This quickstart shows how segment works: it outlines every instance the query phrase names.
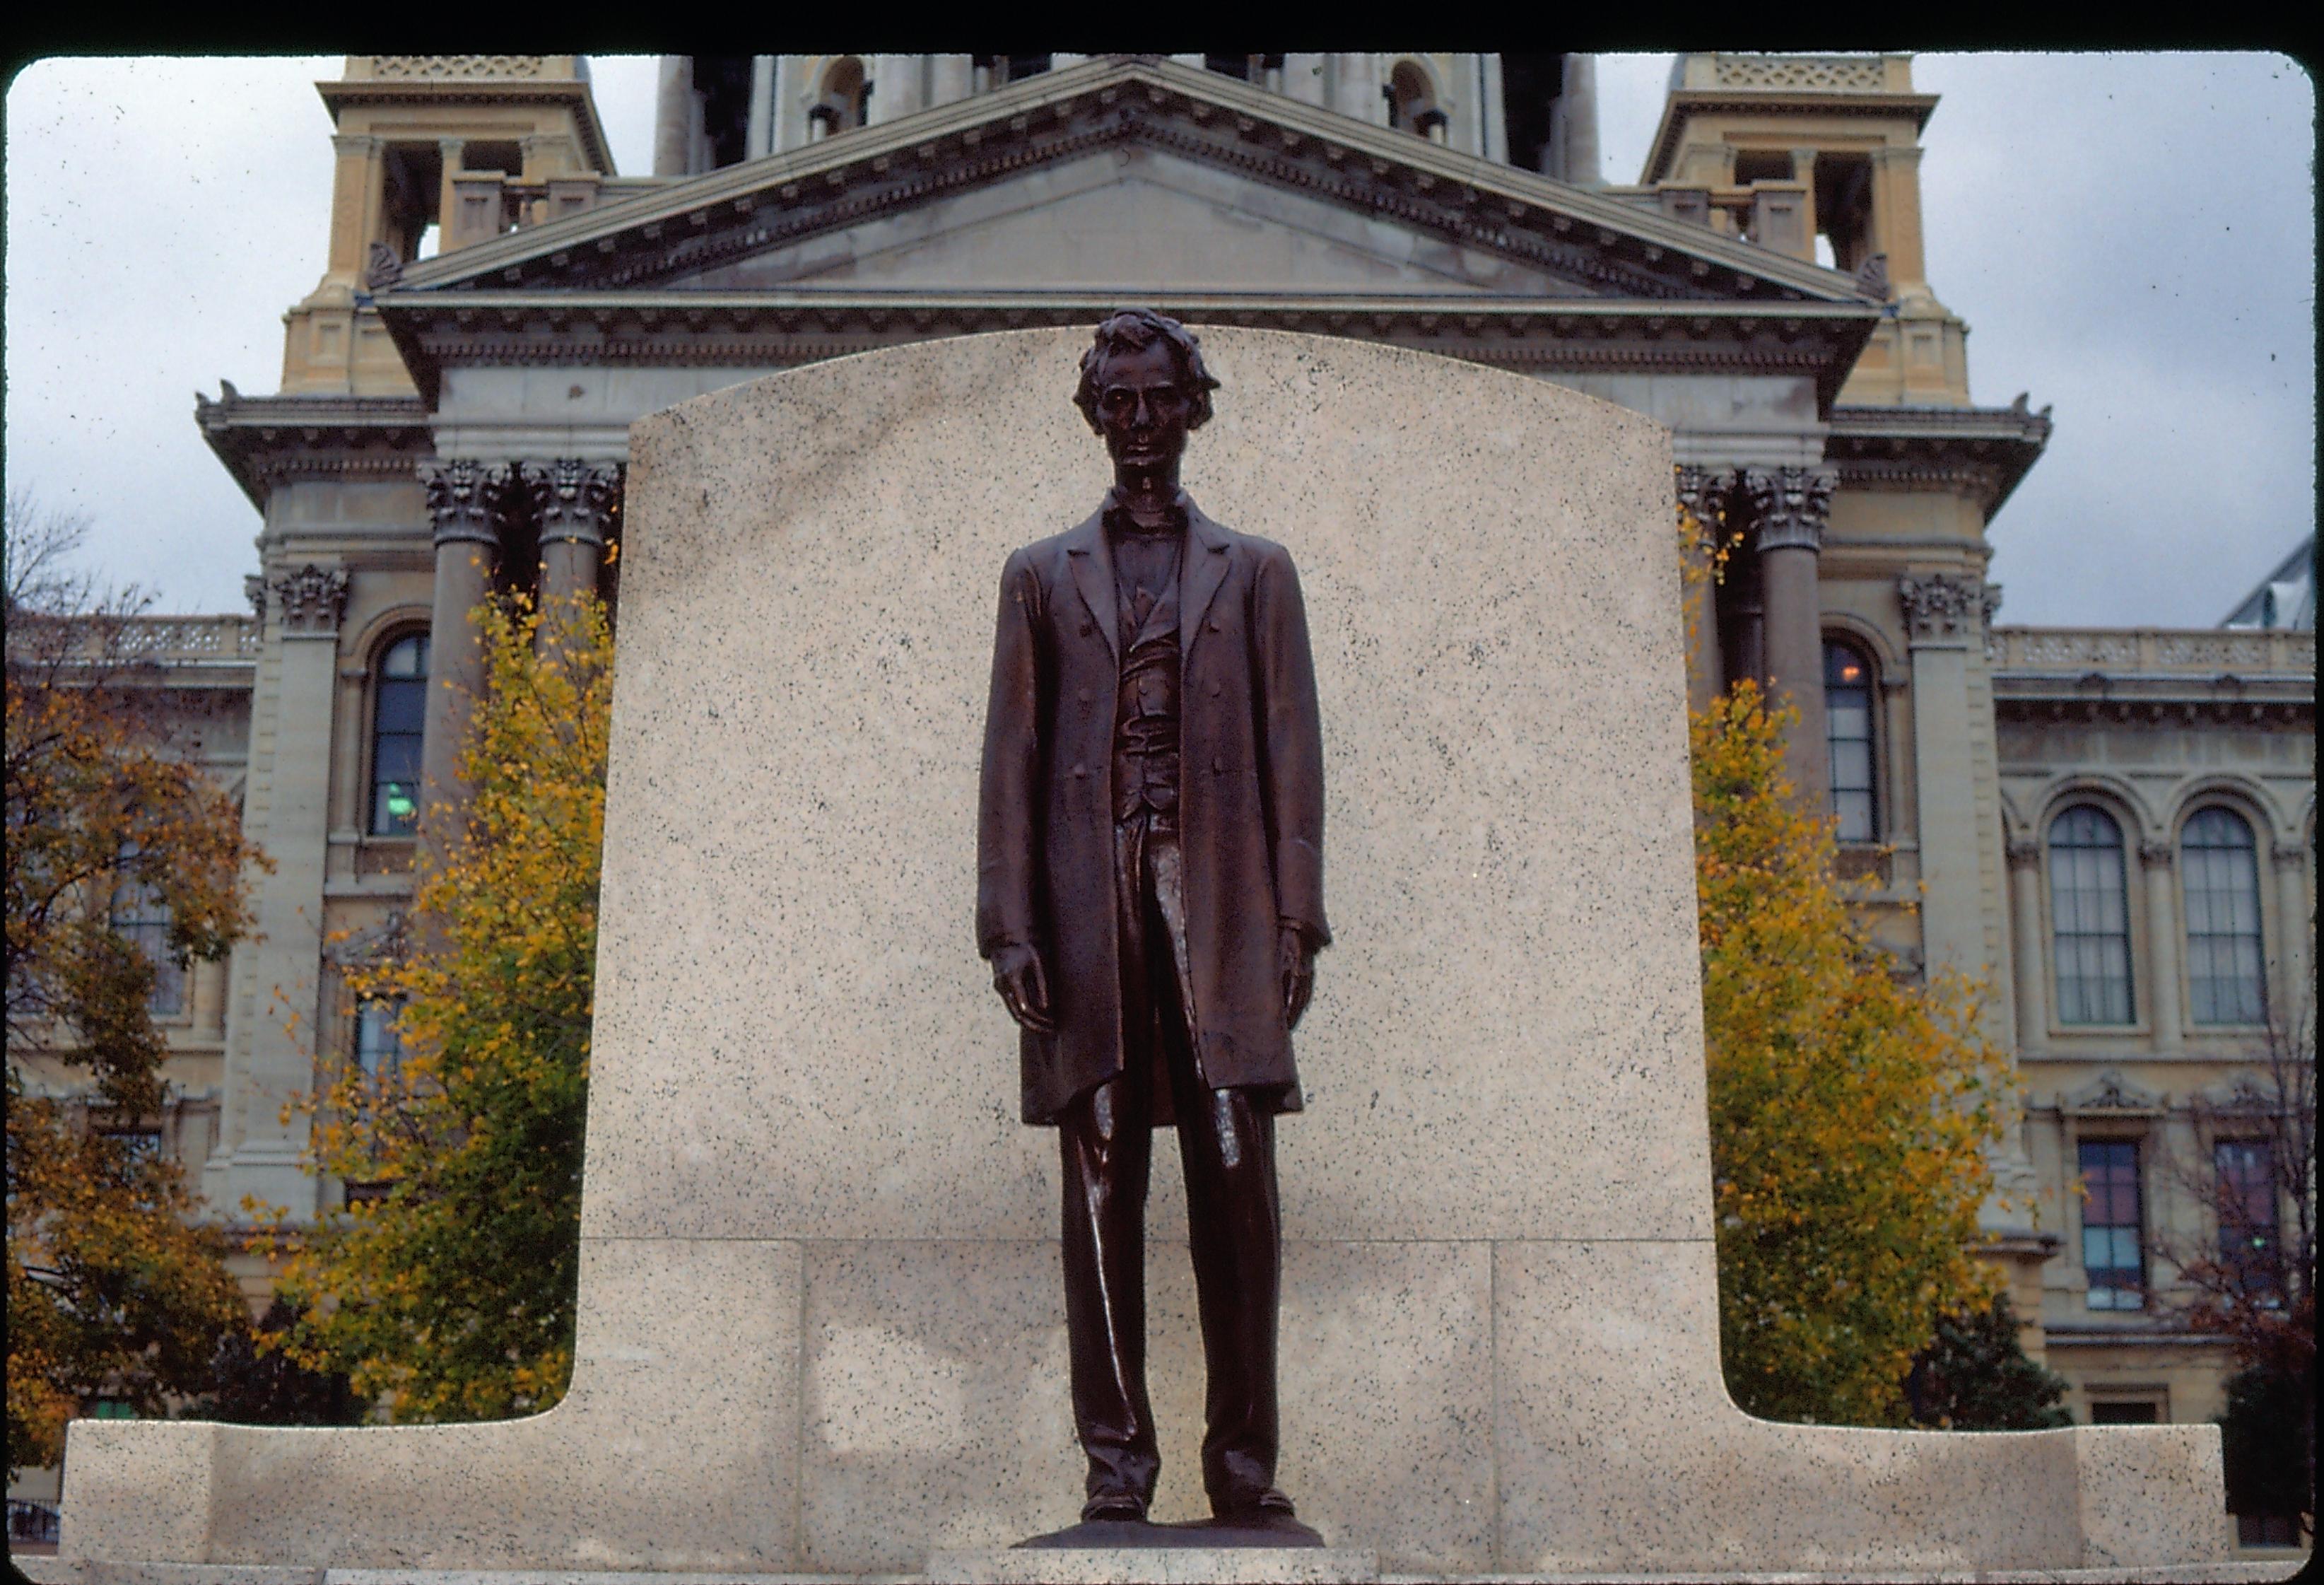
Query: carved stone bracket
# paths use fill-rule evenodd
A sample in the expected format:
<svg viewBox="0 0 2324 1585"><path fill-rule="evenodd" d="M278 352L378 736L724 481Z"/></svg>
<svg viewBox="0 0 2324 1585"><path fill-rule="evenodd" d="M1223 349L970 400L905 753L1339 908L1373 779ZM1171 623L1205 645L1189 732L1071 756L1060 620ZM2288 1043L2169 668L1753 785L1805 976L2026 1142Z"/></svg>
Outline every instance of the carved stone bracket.
<svg viewBox="0 0 2324 1585"><path fill-rule="evenodd" d="M1989 611L1998 608L1998 589L1977 577L1941 573L1904 575L1897 579L1898 596L1912 642L1955 640L1963 644L1987 621Z"/></svg>
<svg viewBox="0 0 2324 1585"><path fill-rule="evenodd" d="M343 569L326 569L311 563L294 572L277 577L268 585L273 594L281 632L287 635L319 636L336 634L345 612L349 588L348 576Z"/></svg>
<svg viewBox="0 0 2324 1585"><path fill-rule="evenodd" d="M2155 838L2142 839L2139 845L2138 855L2143 864L2150 869L2165 870L2171 868L2175 859L2175 846L2167 840Z"/></svg>
<svg viewBox="0 0 2324 1585"><path fill-rule="evenodd" d="M2308 851L2306 843L2297 839L2286 839L2279 837L2271 842L2270 854L2273 864L2279 869L2295 869L2305 862Z"/></svg>
<svg viewBox="0 0 2324 1585"><path fill-rule="evenodd" d="M437 546L461 541L497 546L496 517L512 488L513 475L506 465L488 466L470 458L456 458L442 462L420 464L417 472L426 492Z"/></svg>
<svg viewBox="0 0 2324 1585"><path fill-rule="evenodd" d="M2036 836L2020 834L2010 836L2005 844L2008 865L2017 869L2030 868L2038 864L2043 856L2043 845Z"/></svg>
<svg viewBox="0 0 2324 1585"><path fill-rule="evenodd" d="M2166 1098L2126 1079L2118 1070L2106 1070L2090 1084L2061 1099L2061 1110L2068 1115L2149 1117L2160 1115L2167 1104Z"/></svg>
<svg viewBox="0 0 2324 1585"><path fill-rule="evenodd" d="M403 270L403 263L394 251L383 242L374 240L369 245L364 281L367 290L374 291L393 287L400 282Z"/></svg>
<svg viewBox="0 0 2324 1585"><path fill-rule="evenodd" d="M1760 549L1803 548L1819 552L1837 477L1835 470L1788 465L1772 469L1748 469L1743 475L1743 488L1757 517L1757 540Z"/></svg>
<svg viewBox="0 0 2324 1585"><path fill-rule="evenodd" d="M539 539L543 543L566 540L603 548L609 525L619 510L623 470L619 463L559 459L545 465L521 465L522 485L538 515Z"/></svg>
<svg viewBox="0 0 2324 1585"><path fill-rule="evenodd" d="M343 938L327 943L322 952L326 960L337 968L365 967L402 961L408 945L408 917L402 909L391 910L377 926L353 932Z"/></svg>
<svg viewBox="0 0 2324 1585"><path fill-rule="evenodd" d="M244 597L252 608L254 619L263 625L265 617L267 603L265 579L258 574L244 575L243 582Z"/></svg>

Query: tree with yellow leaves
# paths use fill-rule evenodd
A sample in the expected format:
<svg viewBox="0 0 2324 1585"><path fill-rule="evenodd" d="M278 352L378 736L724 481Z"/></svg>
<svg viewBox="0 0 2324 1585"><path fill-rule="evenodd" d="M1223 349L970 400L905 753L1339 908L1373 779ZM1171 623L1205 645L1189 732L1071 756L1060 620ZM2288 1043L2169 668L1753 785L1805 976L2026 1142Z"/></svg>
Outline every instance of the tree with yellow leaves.
<svg viewBox="0 0 2324 1585"><path fill-rule="evenodd" d="M220 959L250 925L243 873L266 862L242 836L234 801L170 743L166 721L152 708L153 668L135 663L124 640L142 601L134 594L106 595L65 568L86 530L80 520L42 511L22 493L6 502L5 857L7 1462L11 1472L59 1461L65 1423L102 1396L149 1415L207 1387L213 1352L248 1322L217 1229L188 1225L193 1205L179 1162L147 1147L167 1104L166 1046L151 1012L156 978L192 958ZM160 942L133 938L123 919L131 906L143 921L167 917Z"/></svg>
<svg viewBox="0 0 2324 1585"><path fill-rule="evenodd" d="M1692 734L1697 862L1723 1355L1729 1388L1745 1409L1766 1418L1875 1425L1907 1424L1905 1378L1941 1316L1984 1309L1993 1279L1970 1252L1991 1177L1984 1151L1997 1133L2006 1062L1978 1033L1976 987L1947 974L1918 986L1903 983L1856 921L1833 871L1831 821L1803 811L1781 768L1784 720L1747 680L1693 715Z"/></svg>
<svg viewBox="0 0 2324 1585"><path fill-rule="evenodd" d="M397 1422L474 1421L540 1411L563 1396L572 1364L584 1128L613 648L603 606L589 599L552 613L480 609L489 687L475 708L462 770L472 789L470 828L438 871L422 876L402 953L348 972L354 994L393 1006L401 1059L370 1073L347 1067L315 1096L314 1166L359 1189L344 1212L303 1235L276 1228L265 1243L286 1259L277 1290L300 1318L272 1342L309 1369L346 1373L358 1397L384 1399Z"/></svg>

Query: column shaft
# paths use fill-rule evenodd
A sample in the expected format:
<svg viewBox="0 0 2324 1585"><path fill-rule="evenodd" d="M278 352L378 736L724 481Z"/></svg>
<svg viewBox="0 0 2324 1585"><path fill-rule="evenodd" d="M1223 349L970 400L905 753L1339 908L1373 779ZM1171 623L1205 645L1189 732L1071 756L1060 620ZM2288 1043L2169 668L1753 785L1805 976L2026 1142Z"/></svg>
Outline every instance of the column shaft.
<svg viewBox="0 0 2324 1585"><path fill-rule="evenodd" d="M2139 849L2146 898L2149 973L2146 1002L2155 1051L2172 1054L2183 1048L2183 1017L2181 992L2181 952L2172 884L2172 849L2167 839L2144 842Z"/></svg>
<svg viewBox="0 0 2324 1585"><path fill-rule="evenodd" d="M691 56L667 55L660 58L655 114L653 175L674 176L687 174L691 152L693 85Z"/></svg>
<svg viewBox="0 0 2324 1585"><path fill-rule="evenodd" d="M2297 1036L2294 1022L2305 1016L2314 991L2308 980L2308 954L2311 920L2306 891L2306 853L2297 843L2278 845L2273 851L2279 890L2279 996L2273 1011L2288 1035Z"/></svg>
<svg viewBox="0 0 2324 1585"><path fill-rule="evenodd" d="M1765 619L1764 656L1770 696L1790 704L1797 714L1785 737L1786 769L1804 807L1821 814L1829 804L1829 766L1823 694L1819 570L1821 539L1837 475L1828 471L1786 465L1774 470L1747 469L1742 486L1757 515L1758 567Z"/></svg>
<svg viewBox="0 0 2324 1585"><path fill-rule="evenodd" d="M458 458L422 469L435 530L435 574L430 635L429 687L423 724L420 869L439 869L464 827L468 791L458 767L475 701L484 689L484 661L480 635L470 616L488 598L497 548L496 512L509 483L508 471Z"/></svg>
<svg viewBox="0 0 2324 1585"><path fill-rule="evenodd" d="M1822 673L1817 551L1804 547L1785 546L1761 550L1760 561L1766 614L1765 650L1770 695L1793 705L1797 716L1785 735L1786 767L1804 806L1820 811L1829 800L1828 746L1821 677Z"/></svg>
<svg viewBox="0 0 2324 1585"><path fill-rule="evenodd" d="M1964 794L1961 768L1972 760L1975 736L1969 694L1969 650L1981 639L1987 585L1978 577L1940 573L1904 576L1897 585L1908 637L1914 734L1913 747L1920 874L1923 890L1921 916L1924 959L1932 972L1949 967L1976 976L1999 966L1988 963L1980 880L1981 847L1976 799Z"/></svg>
<svg viewBox="0 0 2324 1585"><path fill-rule="evenodd" d="M2015 927L2012 945L2018 1047L2021 1054L2040 1049L2046 1044L2048 1012L2044 973L2045 945L2040 883L2042 844L2036 837L2012 838L2008 851Z"/></svg>
<svg viewBox="0 0 2324 1585"><path fill-rule="evenodd" d="M1564 57L1560 111L1564 128L1564 170L1557 174L1570 183L1593 187L1602 185L1594 59L1592 55L1575 53Z"/></svg>

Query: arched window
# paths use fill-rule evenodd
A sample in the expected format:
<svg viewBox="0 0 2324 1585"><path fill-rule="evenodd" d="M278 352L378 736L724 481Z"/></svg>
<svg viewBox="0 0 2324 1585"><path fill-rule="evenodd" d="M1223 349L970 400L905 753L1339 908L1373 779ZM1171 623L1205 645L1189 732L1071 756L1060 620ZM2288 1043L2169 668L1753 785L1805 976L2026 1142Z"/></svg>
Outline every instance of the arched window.
<svg viewBox="0 0 2324 1585"><path fill-rule="evenodd" d="M2199 810L2185 822L2181 840L2181 876L2186 929L2190 1020L2196 1025L2250 1025L2265 1020L2264 978L2255 843L2249 824L2229 809L2214 806Z"/></svg>
<svg viewBox="0 0 2324 1585"><path fill-rule="evenodd" d="M1838 820L1838 841L1868 843L1877 839L1877 819L1874 748L1874 692L1870 668L1860 652L1850 644L1829 640L1824 643L1824 679L1831 807Z"/></svg>
<svg viewBox="0 0 2324 1585"><path fill-rule="evenodd" d="M425 633L409 635L387 648L378 665L374 687L369 832L376 835L409 835L416 830L420 791L422 735L428 682L429 639Z"/></svg>
<svg viewBox="0 0 2324 1585"><path fill-rule="evenodd" d="M862 125L865 123L872 85L861 58L847 55L835 60L825 70L818 99L808 114L810 141Z"/></svg>
<svg viewBox="0 0 2324 1585"><path fill-rule="evenodd" d="M2073 1025L2129 1024L2134 1018L2124 844L2119 826L2108 814L2094 806L2080 805L2060 813L2050 828L2049 855L2058 1016L2061 1023Z"/></svg>
<svg viewBox="0 0 2324 1585"><path fill-rule="evenodd" d="M1449 118L1437 102L1434 83L1425 69L1415 60L1404 60L1397 62L1382 92L1388 105L1390 126L1443 143L1448 140Z"/></svg>

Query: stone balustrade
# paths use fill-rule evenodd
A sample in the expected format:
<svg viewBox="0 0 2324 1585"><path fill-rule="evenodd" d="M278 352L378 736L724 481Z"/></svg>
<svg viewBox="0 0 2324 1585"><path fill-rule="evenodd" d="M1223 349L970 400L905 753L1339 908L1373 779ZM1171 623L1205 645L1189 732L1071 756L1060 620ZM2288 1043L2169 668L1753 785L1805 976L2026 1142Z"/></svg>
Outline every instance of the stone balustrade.
<svg viewBox="0 0 2324 1585"><path fill-rule="evenodd" d="M2220 675L2313 674L2316 664L2315 633L2287 630L2265 631L1997 627L1993 630L1992 666L1997 673L2087 673L2093 670L2209 677Z"/></svg>

